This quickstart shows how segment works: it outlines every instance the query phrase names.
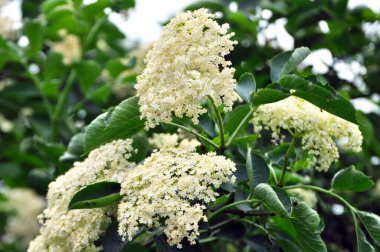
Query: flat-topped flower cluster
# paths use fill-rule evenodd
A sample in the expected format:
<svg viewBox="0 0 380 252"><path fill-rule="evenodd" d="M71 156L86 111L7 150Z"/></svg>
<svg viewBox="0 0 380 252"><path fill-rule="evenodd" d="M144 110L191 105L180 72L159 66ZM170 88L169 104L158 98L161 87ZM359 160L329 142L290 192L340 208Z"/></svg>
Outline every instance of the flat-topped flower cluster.
<svg viewBox="0 0 380 252"><path fill-rule="evenodd" d="M119 233L130 240L136 232L143 226L154 228L162 227L168 239L168 244L180 246L181 241L186 238L192 245L199 234L198 230L200 221L208 221L204 213L207 204L213 201L218 194L214 189L219 188L222 183L234 183L235 178L232 174L235 170L235 164L223 156L218 156L214 153L209 153L202 155L188 149L168 147L156 152L146 159L143 164L135 167L123 182L121 193L123 197L118 209Z"/></svg>
<svg viewBox="0 0 380 252"><path fill-rule="evenodd" d="M273 103L262 105L254 112L252 121L256 132L260 133L264 129L271 130L273 142L275 143L283 141L285 135L281 133L281 130L287 130L294 131L293 134L298 135L302 140L302 149L306 151L310 156L310 165L315 167L319 171L327 171L332 163L338 161L339 155L337 142L341 143L342 150L360 152L363 139L358 126L345 120L333 115L302 99L297 97L292 96L283 100Z"/></svg>
<svg viewBox="0 0 380 252"><path fill-rule="evenodd" d="M35 240L31 242L28 251L33 252L56 251L98 251L94 243L106 229L111 220L110 216L115 212L115 208L109 207L105 208L68 210L68 205L74 194L82 188L90 184L106 180L120 182L124 180L129 169L136 165L128 161L133 151L131 139L113 141L94 150L93 150L83 162L76 162L73 168L63 175L58 177L55 181L49 184L49 188L47 196L47 206L40 218L43 225L41 229L41 233Z"/></svg>

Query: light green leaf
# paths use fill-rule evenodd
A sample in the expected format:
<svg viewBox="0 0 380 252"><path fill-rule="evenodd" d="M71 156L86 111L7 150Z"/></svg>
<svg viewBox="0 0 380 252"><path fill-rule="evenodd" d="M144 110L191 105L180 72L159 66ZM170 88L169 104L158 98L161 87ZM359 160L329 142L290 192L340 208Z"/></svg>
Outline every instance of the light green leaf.
<svg viewBox="0 0 380 252"><path fill-rule="evenodd" d="M300 47L295 49L291 51L287 51L279 54L272 58L271 63L271 78L272 82L276 82L284 75L291 72L292 71L310 54L310 50L308 48L304 47Z"/></svg>
<svg viewBox="0 0 380 252"><path fill-rule="evenodd" d="M276 193L270 185L263 183L261 183L255 188L254 193L255 198L263 202L265 205L267 207L274 212L284 218L289 216L289 214Z"/></svg>
<svg viewBox="0 0 380 252"><path fill-rule="evenodd" d="M246 168L248 177L248 181L250 190L250 196L253 193L254 189L254 182L253 167L251 153L251 148L249 145L247 149L246 160Z"/></svg>
<svg viewBox="0 0 380 252"><path fill-rule="evenodd" d="M236 87L236 91L239 95L245 102L250 103L251 99L251 95L256 91L256 83L254 78L252 74L250 73L244 73L240 78L238 82Z"/></svg>
<svg viewBox="0 0 380 252"><path fill-rule="evenodd" d="M97 208L106 206L118 201L122 198L120 191L121 187L119 183L115 182L109 182L103 181L105 182L100 182L89 185L83 188L76 193L71 200L68 207L70 209L82 209Z"/></svg>
<svg viewBox="0 0 380 252"><path fill-rule="evenodd" d="M116 139L124 139L132 136L139 131L144 128L144 120L140 119L140 115L138 103L138 97L132 97L127 99L122 102L112 111L108 113L104 113L99 116L93 121L91 123L86 130L85 135L85 152L88 152L95 148L99 147L101 145L109 142Z"/></svg>
<svg viewBox="0 0 380 252"><path fill-rule="evenodd" d="M380 217L374 213L362 211L357 211L359 218L367 230L369 234L375 242L379 245L380 245Z"/></svg>
<svg viewBox="0 0 380 252"><path fill-rule="evenodd" d="M36 55L42 48L43 44L43 33L42 26L40 22L36 20L26 20L24 26L24 32L27 37L28 37L29 43L27 50L27 53L28 57L32 57Z"/></svg>
<svg viewBox="0 0 380 252"><path fill-rule="evenodd" d="M96 62L92 60L86 60L88 61L83 61L78 64L77 63L76 69L78 73L78 75L80 87L82 91L86 96L88 94L87 93L93 84L95 83L101 72L100 68Z"/></svg>
<svg viewBox="0 0 380 252"><path fill-rule="evenodd" d="M78 159L84 152L84 140L85 134L83 133L76 133L71 139L68 145L67 149L64 153L59 159L62 162L68 161L72 161Z"/></svg>
<svg viewBox="0 0 380 252"><path fill-rule="evenodd" d="M291 221L297 234L297 237L303 250L310 252L327 252L326 246L323 240L321 239L320 234L322 231L324 226L317 212L302 202L298 202L297 204L293 206L292 216Z"/></svg>
<svg viewBox="0 0 380 252"><path fill-rule="evenodd" d="M337 192L345 191L349 191L360 192L366 191L373 187L374 183L370 178L362 172L356 169L355 169L354 165L349 167L339 171L340 172L336 173L332 180L332 189Z"/></svg>
<svg viewBox="0 0 380 252"><path fill-rule="evenodd" d="M299 97L332 114L342 118L348 121L357 124L356 115L356 111L350 101L346 99L342 96L337 93L334 93L333 89L329 85L316 84L308 80L303 78L296 75L284 75L279 81L283 88L293 90L292 95Z"/></svg>

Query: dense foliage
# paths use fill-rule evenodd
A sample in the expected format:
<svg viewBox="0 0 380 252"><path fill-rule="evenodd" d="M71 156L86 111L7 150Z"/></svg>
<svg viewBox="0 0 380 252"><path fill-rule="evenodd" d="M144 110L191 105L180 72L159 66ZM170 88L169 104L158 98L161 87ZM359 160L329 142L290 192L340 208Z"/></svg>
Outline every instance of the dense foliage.
<svg viewBox="0 0 380 252"><path fill-rule="evenodd" d="M380 205L376 203L380 197L380 149L379 118L380 33L369 33L368 27L379 25L380 15L365 7L349 9L347 0L247 1L201 1L187 7L187 11L168 21L159 39L148 48L125 46L126 37L109 18L115 12L128 19L128 11L136 5L133 0L100 0L84 4L82 0L21 1L22 27L18 29L0 29L0 251L157 251L377 251L380 247ZM285 20L285 29L294 39L293 50L283 50L280 36L268 36L267 31ZM315 52L325 51L321 70L316 68ZM0 14L0 23L13 28L12 20ZM358 110L354 100L368 102ZM0 0L0 7L8 4L8 0ZM369 104L375 108L368 112Z"/></svg>

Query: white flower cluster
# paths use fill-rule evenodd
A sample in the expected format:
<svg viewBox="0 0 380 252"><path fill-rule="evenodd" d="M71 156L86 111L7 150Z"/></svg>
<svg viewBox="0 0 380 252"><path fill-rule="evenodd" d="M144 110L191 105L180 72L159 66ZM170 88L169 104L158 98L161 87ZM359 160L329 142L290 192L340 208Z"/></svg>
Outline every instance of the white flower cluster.
<svg viewBox="0 0 380 252"><path fill-rule="evenodd" d="M45 202L43 198L36 194L33 190L25 188L13 188L5 191L5 195L7 199L5 207L7 208L4 210L11 211L11 215L7 219L5 227L5 233L3 240L7 242L16 243L20 249L24 250L28 245L31 240L38 234L40 228L40 224L38 222L37 217L42 211L45 206Z"/></svg>
<svg viewBox="0 0 380 252"><path fill-rule="evenodd" d="M318 199L317 201L317 196L315 192L310 190L306 190L301 188L296 188L288 191L290 194L291 195L300 200L304 202L310 207L314 208L316 206Z"/></svg>
<svg viewBox="0 0 380 252"><path fill-rule="evenodd" d="M233 79L234 69L230 67L231 63L224 58L233 48L237 42L230 40L234 33L227 33L229 26L225 24L221 26L214 20L215 15L208 13L206 9L200 9L195 11L183 13L172 19L164 28L159 40L154 43L145 60L147 66L144 71L138 78L136 87L137 94L140 98L140 109L142 116L147 119L146 126L152 128L162 122L170 122L173 112L176 117L188 116L192 118L194 122L198 123L198 116L207 111L200 104L209 96L213 97L217 105L224 103L226 110L230 110L236 97L234 91L237 82Z"/></svg>
<svg viewBox="0 0 380 252"><path fill-rule="evenodd" d="M339 153L337 143L345 150L350 150L356 152L360 152L363 138L357 125L356 125L322 110L316 106L298 97L291 96L283 100L273 103L262 105L254 112L252 123L254 123L255 131L259 133L264 129L272 131L272 138L274 142L283 141L285 136L281 134L281 129L286 130L293 130L295 134L300 136L302 140L302 149L307 152L310 157L308 162L319 171L327 171L332 163L337 161L339 157Z"/></svg>
<svg viewBox="0 0 380 252"><path fill-rule="evenodd" d="M158 133L154 133L152 137L149 139L149 143L155 147L160 149L166 147L177 147L183 149L191 150L195 150L196 147L201 145L201 143L196 139L190 139L186 137L182 134L159 133Z"/></svg>
<svg viewBox="0 0 380 252"><path fill-rule="evenodd" d="M222 183L227 182L234 183L235 178L232 174L236 169L234 163L222 156L217 156L214 152L201 155L185 149L173 148L164 148L159 151L154 152L143 164L135 167L129 174L122 184L122 192L123 198L118 208L119 234L130 239L143 226L158 228L162 227L168 238L168 243L179 247L182 240L186 238L191 244L195 244L195 239L199 234L198 230L200 221L208 221L203 213L207 203L213 202L218 194L212 188L219 188Z"/></svg>
<svg viewBox="0 0 380 252"><path fill-rule="evenodd" d="M50 184L47 199L48 205L41 217L43 224L40 235L30 245L28 251L33 252L55 251L59 252L74 251L96 251L96 247L94 243L100 236L111 220L109 216L113 210L116 211L112 206L107 208L68 210L68 205L74 194L86 185L105 180L119 182L123 181L129 169L134 167L134 163L127 162L133 151L131 139L125 140L116 140L93 150L83 162L76 162L73 168Z"/></svg>
<svg viewBox="0 0 380 252"><path fill-rule="evenodd" d="M81 46L80 41L78 37L72 34L67 34L66 30L62 30L59 34L63 37L61 41L57 42L51 43L51 50L55 52L60 53L63 57L63 63L66 65L70 65L80 60L81 54Z"/></svg>
<svg viewBox="0 0 380 252"><path fill-rule="evenodd" d="M7 0L0 0L0 36L1 36L6 39L14 39L17 31L17 23L8 15L4 9L11 1Z"/></svg>

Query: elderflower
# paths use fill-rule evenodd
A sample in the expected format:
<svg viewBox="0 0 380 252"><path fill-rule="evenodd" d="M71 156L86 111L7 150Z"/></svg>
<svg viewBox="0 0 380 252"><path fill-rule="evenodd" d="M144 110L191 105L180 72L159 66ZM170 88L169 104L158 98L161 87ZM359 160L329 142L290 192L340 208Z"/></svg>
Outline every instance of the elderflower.
<svg viewBox="0 0 380 252"><path fill-rule="evenodd" d="M76 36L71 34L67 34L66 30L61 30L60 34L63 38L61 41L52 43L51 46L52 51L62 54L63 58L63 63L66 65L70 65L77 61L79 61L81 56L81 47L79 38Z"/></svg>
<svg viewBox="0 0 380 252"><path fill-rule="evenodd" d="M196 147L201 145L201 143L196 139L191 139L187 138L184 134L180 134L160 133L154 133L152 137L150 138L149 139L149 143L155 147L160 149L166 147L176 147L184 149L193 150L195 150Z"/></svg>
<svg viewBox="0 0 380 252"><path fill-rule="evenodd" d="M302 149L308 153L309 157L308 161L319 171L327 171L332 163L337 161L339 157L338 146L342 147L343 150L350 150L356 152L360 152L363 138L357 125L356 125L322 110L316 106L298 97L291 96L283 100L273 103L262 105L254 112L252 121L256 132L260 133L263 129L272 131L272 138L274 142L283 141L285 136L281 134L281 129L286 130L294 130L295 135L298 135L301 139L302 145Z"/></svg>
<svg viewBox="0 0 380 252"><path fill-rule="evenodd" d="M306 190L301 188L296 188L288 190L289 194L300 200L304 202L310 207L314 208L316 205L318 200L315 192L310 190Z"/></svg>
<svg viewBox="0 0 380 252"><path fill-rule="evenodd" d="M37 217L42 211L45 205L44 199L35 193L33 190L25 188L15 188L4 191L7 199L4 206L1 203L1 208L11 213L7 220L5 227L5 233L3 240L10 243L15 243L22 250L26 248L31 240L37 235L40 228Z"/></svg>
<svg viewBox="0 0 380 252"><path fill-rule="evenodd" d="M76 162L73 168L63 175L58 177L55 181L49 184L49 190L47 196L47 200L48 206L40 217L43 223L40 236L35 239L30 245L28 250L29 252L58 251L66 252L67 251L95 251L97 247L93 244L100 236L111 221L110 215L114 209L111 207L95 209L77 209L68 211L68 206L70 201L76 192L85 186L93 183L106 180L119 182L123 181L129 169L135 166L128 161L133 150L132 145L132 140L128 139L126 140L116 140L91 151L87 159L82 162Z"/></svg>
<svg viewBox="0 0 380 252"><path fill-rule="evenodd" d="M121 184L121 193L123 197L118 209L119 233L122 237L131 240L134 234L143 226L151 228L162 228L168 238L168 243L180 248L182 240L186 238L193 245L199 234L199 221L207 221L204 211L208 203L213 202L218 194L213 188L219 188L222 183L229 182L234 183L235 178L232 173L236 170L234 163L222 156L218 156L214 153L208 153L203 155L184 149L169 147L155 152L141 165L135 167Z"/></svg>
<svg viewBox="0 0 380 252"><path fill-rule="evenodd" d="M14 19L13 20L7 12L6 14L5 8L7 5L11 3L11 1L7 0L1 0L0 3L0 36L7 39L14 39L17 31L17 24Z"/></svg>
<svg viewBox="0 0 380 252"><path fill-rule="evenodd" d="M174 18L165 26L160 39L153 44L145 59L146 67L142 74L138 77L136 86L137 94L140 98L140 110L142 117L147 119L146 128L153 128L161 122L170 122L172 114L178 117L186 116L191 117L194 123L198 123L198 116L207 111L200 104L210 95L218 105L224 103L226 110L230 110L236 97L234 91L237 82L233 78L234 68L230 67L231 63L224 58L233 48L237 42L230 40L234 33L227 33L229 26L225 24L221 26L214 20L215 15L211 14L205 9L200 9L193 12L189 11L181 14Z"/></svg>

